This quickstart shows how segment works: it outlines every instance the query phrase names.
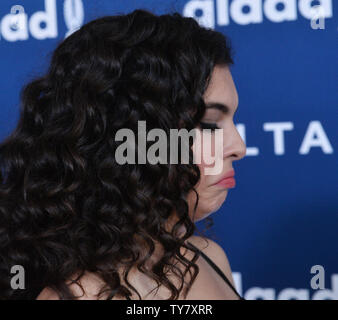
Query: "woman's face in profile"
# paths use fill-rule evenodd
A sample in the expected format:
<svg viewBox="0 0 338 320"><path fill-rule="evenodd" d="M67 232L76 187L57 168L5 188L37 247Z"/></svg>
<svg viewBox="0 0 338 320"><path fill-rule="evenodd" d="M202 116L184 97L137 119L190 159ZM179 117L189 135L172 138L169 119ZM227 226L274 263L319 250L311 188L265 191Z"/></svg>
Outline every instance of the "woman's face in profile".
<svg viewBox="0 0 338 320"><path fill-rule="evenodd" d="M233 167L233 161L242 159L245 155L246 151L246 147L235 126L233 120L238 104L238 94L228 66L216 66L213 71L211 79L208 87L204 94L204 100L207 106L206 111L201 121L201 128L223 129L222 136L223 140L215 140L216 132L206 133L205 136L209 135L209 139L196 139L193 146L194 154L199 153L201 158L200 164L197 164L201 173L201 178L195 188L199 196L199 202L194 217L192 216L196 198L195 192L191 192L188 196L189 209L194 222L203 219L220 208L227 196L229 188L234 187L229 180L220 182L226 174L232 171ZM211 150L211 155L215 155L214 161L210 164L210 159L207 159L207 155L206 150ZM215 170L213 174L210 174L210 168L215 166L216 161L220 166L221 170ZM211 105L217 103L219 105Z"/></svg>

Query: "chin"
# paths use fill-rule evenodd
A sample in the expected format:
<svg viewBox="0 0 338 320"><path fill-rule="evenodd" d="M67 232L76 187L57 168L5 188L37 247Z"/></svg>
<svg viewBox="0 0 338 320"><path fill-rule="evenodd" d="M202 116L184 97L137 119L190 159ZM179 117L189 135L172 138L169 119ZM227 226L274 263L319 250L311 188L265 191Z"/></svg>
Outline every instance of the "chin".
<svg viewBox="0 0 338 320"><path fill-rule="evenodd" d="M194 215L192 211L191 211L189 216L193 219L193 223L204 219L221 208L227 197L228 192L226 188L221 190L216 190L208 191L204 192L198 191L199 195L200 195L197 209ZM191 193L188 198L189 207L192 208L194 207L196 199L195 194Z"/></svg>
<svg viewBox="0 0 338 320"><path fill-rule="evenodd" d="M206 218L212 214L214 212L210 212L208 213L207 213L203 215L199 215L195 217L194 222L197 222L202 220Z"/></svg>
<svg viewBox="0 0 338 320"><path fill-rule="evenodd" d="M207 206L201 208L200 205L196 212L194 222L196 222L204 219L209 216L213 213L219 210L225 201L226 197L226 193L225 195L221 197L214 201L210 201Z"/></svg>

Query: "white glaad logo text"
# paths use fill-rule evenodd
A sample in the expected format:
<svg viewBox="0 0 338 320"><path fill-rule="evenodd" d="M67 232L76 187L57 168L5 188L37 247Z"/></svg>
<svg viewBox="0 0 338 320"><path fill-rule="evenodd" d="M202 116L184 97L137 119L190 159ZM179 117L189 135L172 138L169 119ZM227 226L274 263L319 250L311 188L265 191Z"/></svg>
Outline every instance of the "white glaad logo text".
<svg viewBox="0 0 338 320"><path fill-rule="evenodd" d="M44 8L41 10L36 12L29 16L22 5L15 5L10 8L10 12L3 17L0 21L0 31L1 39L11 42L27 40L31 37L40 40L50 39L58 37L58 18L56 0L44 0ZM63 14L66 27L66 32L63 37L67 37L82 26L84 21L84 9L82 0L64 0L63 5Z"/></svg>
<svg viewBox="0 0 338 320"><path fill-rule="evenodd" d="M323 29L323 19L333 17L332 0L322 0L318 1L308 0L222 0L190 0L185 5L183 11L183 16L192 17L198 21L200 25L213 29L217 26L226 26L232 23L240 25L257 24L263 23L264 17L271 22L278 23L289 21L294 21L298 19L299 14L305 18L311 20L311 29ZM317 2L319 5L312 5ZM320 23L316 23L319 19Z"/></svg>

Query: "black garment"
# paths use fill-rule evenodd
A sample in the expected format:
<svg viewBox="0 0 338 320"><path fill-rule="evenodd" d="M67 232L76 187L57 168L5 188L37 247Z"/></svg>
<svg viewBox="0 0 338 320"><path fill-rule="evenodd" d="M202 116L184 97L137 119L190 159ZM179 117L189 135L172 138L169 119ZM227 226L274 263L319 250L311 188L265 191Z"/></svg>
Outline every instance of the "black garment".
<svg viewBox="0 0 338 320"><path fill-rule="evenodd" d="M201 255L213 269L217 272L230 287L240 299L241 300L246 300L238 294L237 290L236 290L228 279L218 266L203 252L200 250L195 246L188 241L187 243L190 245L198 251L198 255ZM126 296L127 300L132 300L128 297L130 296Z"/></svg>
<svg viewBox="0 0 338 320"><path fill-rule="evenodd" d="M241 300L245 300L244 298L239 295L237 291L225 275L221 270L206 254L200 250L195 246L189 242L187 243L196 249L197 249L199 253L207 262L223 279L230 287L240 299Z"/></svg>

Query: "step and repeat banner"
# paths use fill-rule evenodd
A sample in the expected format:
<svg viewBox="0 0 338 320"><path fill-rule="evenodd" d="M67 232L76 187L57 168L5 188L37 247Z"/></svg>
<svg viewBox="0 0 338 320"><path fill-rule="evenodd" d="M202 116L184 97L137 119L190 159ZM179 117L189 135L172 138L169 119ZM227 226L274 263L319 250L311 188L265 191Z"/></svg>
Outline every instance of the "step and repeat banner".
<svg viewBox="0 0 338 320"><path fill-rule="evenodd" d="M127 0L102 0L98 1L82 0L0 0L0 140L4 139L15 127L19 113L19 92L23 84L46 69L52 52L58 43L87 22L100 16L128 12L141 8L160 14L177 11L183 15L195 18L202 25L224 33L230 38L235 54L231 70L239 96L238 110L234 122L247 147L246 157L234 164L237 184L229 193L226 201L220 210L212 215L214 224L207 234L223 247L229 259L238 291L247 299L338 299L338 53L338 0L313 1L309 0L194 0L187 1ZM13 15L20 19L23 27L18 30ZM200 229L205 228L201 222Z"/></svg>

